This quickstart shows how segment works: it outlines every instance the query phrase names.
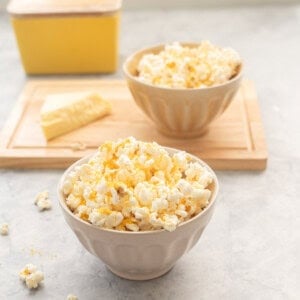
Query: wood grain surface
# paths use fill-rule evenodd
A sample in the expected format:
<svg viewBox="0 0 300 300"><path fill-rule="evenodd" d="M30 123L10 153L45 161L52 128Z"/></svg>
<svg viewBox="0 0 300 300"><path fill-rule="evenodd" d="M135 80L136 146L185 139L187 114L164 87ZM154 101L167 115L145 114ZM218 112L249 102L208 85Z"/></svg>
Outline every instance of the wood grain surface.
<svg viewBox="0 0 300 300"><path fill-rule="evenodd" d="M152 122L146 118L135 104L125 82L121 80L101 80L97 79L87 80L29 80L21 94L9 118L0 135L0 167L29 168L65 168L81 157L96 151L97 147L106 140L114 140L128 136L132 136L144 141L155 141L162 145L184 150L198 156L209 164L212 168L220 170L264 170L267 162L267 154L265 138L256 94L254 85L251 81L245 80L232 103L222 116L211 124L209 131L200 138L192 139L175 139L164 136L157 132ZM46 95L54 93L93 91L98 92L112 103L113 114L74 131L47 142L43 135L39 122L39 113L43 102ZM72 143L80 142L86 144L86 149L77 151L72 148Z"/></svg>

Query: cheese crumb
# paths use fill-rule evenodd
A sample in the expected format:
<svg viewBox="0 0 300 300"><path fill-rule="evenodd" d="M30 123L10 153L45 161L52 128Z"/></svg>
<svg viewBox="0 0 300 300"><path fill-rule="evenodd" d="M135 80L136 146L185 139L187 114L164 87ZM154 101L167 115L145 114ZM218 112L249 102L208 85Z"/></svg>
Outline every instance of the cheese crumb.
<svg viewBox="0 0 300 300"><path fill-rule="evenodd" d="M184 88L203 88L221 84L233 78L239 71L241 64L241 60L237 52L230 48L221 48L214 45L208 41L202 41L198 47L193 47L183 46L179 43L175 43L165 46L164 50L157 54L147 54L143 56L139 63L137 68L138 72L138 78L142 81L151 84L163 87Z"/></svg>
<svg viewBox="0 0 300 300"><path fill-rule="evenodd" d="M37 267L32 264L27 264L24 269L21 270L19 274L19 279L20 277L21 281L25 282L26 286L30 289L34 289L38 287L40 283L44 280L44 275L41 271L37 270Z"/></svg>
<svg viewBox="0 0 300 300"><path fill-rule="evenodd" d="M179 224L193 217L208 206L211 196L210 185L213 181L213 175L204 167L184 151L171 155L162 147L156 143L149 143L138 141L131 137L113 142L107 142L100 146L97 153L86 163L74 169L67 177L62 187L66 200L66 204L75 215L87 222L103 228L135 232L139 231L163 229L173 232Z"/></svg>
<svg viewBox="0 0 300 300"><path fill-rule="evenodd" d="M67 296L67 300L78 300L78 297L72 294L70 294Z"/></svg>
<svg viewBox="0 0 300 300"><path fill-rule="evenodd" d="M70 144L70 148L74 151L81 151L86 149L87 147L88 146L84 143L80 142L74 142Z"/></svg>
<svg viewBox="0 0 300 300"><path fill-rule="evenodd" d="M7 235L8 235L9 231L9 228L7 223L2 223L4 224L0 224L0 234L4 236Z"/></svg>
<svg viewBox="0 0 300 300"><path fill-rule="evenodd" d="M39 211L42 211L51 209L52 205L50 200L49 197L49 193L46 189L45 191L39 193L36 197L34 204L38 207Z"/></svg>

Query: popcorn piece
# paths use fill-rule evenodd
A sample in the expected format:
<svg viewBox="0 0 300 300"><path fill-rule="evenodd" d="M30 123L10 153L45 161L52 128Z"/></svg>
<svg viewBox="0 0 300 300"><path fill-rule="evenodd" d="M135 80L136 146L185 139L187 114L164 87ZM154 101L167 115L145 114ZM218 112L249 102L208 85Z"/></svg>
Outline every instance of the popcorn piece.
<svg viewBox="0 0 300 300"><path fill-rule="evenodd" d="M134 211L134 215L137 220L141 220L145 219L149 217L149 209L147 207L143 207L141 208L137 208L132 211Z"/></svg>
<svg viewBox="0 0 300 300"><path fill-rule="evenodd" d="M211 195L211 191L206 189L193 189L191 196L192 199L199 203L200 207L203 208L207 206L209 201L209 199Z"/></svg>
<svg viewBox="0 0 300 300"><path fill-rule="evenodd" d="M173 161L176 166L181 170L185 170L187 166L188 161L186 152L182 151L179 152L174 154L173 157Z"/></svg>
<svg viewBox="0 0 300 300"><path fill-rule="evenodd" d="M121 154L117 162L120 167L127 167L131 165L131 161L129 157L125 154Z"/></svg>
<svg viewBox="0 0 300 300"><path fill-rule="evenodd" d="M85 220L88 220L90 214L92 210L92 209L84 205L79 205L76 211L77 211L77 215L81 218Z"/></svg>
<svg viewBox="0 0 300 300"><path fill-rule="evenodd" d="M153 199L152 206L152 211L156 212L160 210L167 209L168 207L168 201L166 199L158 198L154 200Z"/></svg>
<svg viewBox="0 0 300 300"><path fill-rule="evenodd" d="M73 194L70 194L66 200L66 202L70 209L73 211L80 205L81 201L81 199Z"/></svg>
<svg viewBox="0 0 300 300"><path fill-rule="evenodd" d="M72 181L69 179L68 179L64 181L63 186L63 193L66 195L71 193L72 191L72 186L73 188L72 184Z"/></svg>
<svg viewBox="0 0 300 300"><path fill-rule="evenodd" d="M124 217L123 216L121 212L113 212L106 218L105 223L106 227L109 228L113 228L118 226L122 221Z"/></svg>
<svg viewBox="0 0 300 300"><path fill-rule="evenodd" d="M80 218L96 226L103 228L136 232L137 231L164 229L170 231L175 230L178 225L192 217L208 205L211 193L208 187L213 180L212 174L198 163L193 161L191 156L182 151L172 155L156 143L149 143L141 142L130 137L116 142L107 142L103 144L89 162L75 168L66 179L62 188L66 198L66 203L72 212Z"/></svg>
<svg viewBox="0 0 300 300"><path fill-rule="evenodd" d="M149 205L152 201L154 197L154 194L152 190L151 189L151 185L144 182L140 183L137 184L134 190L134 193L136 197L142 205Z"/></svg>
<svg viewBox="0 0 300 300"><path fill-rule="evenodd" d="M38 287L42 280L43 282L44 278L44 274L41 271L37 270L37 267L31 264L27 264L24 269L21 270L19 274L19 279L20 277L21 281L25 282L26 286L30 289L34 289Z"/></svg>
<svg viewBox="0 0 300 300"><path fill-rule="evenodd" d="M164 222L164 226L163 224L164 229L169 230L167 231L171 231L170 232L175 230L177 226L179 221L176 215L165 215Z"/></svg>
<svg viewBox="0 0 300 300"><path fill-rule="evenodd" d="M103 227L104 224L106 219L106 215L105 214L101 214L99 211L99 210L94 209L89 215L89 221L93 224L100 227Z"/></svg>
<svg viewBox="0 0 300 300"><path fill-rule="evenodd" d="M180 179L177 184L177 187L180 192L185 196L189 196L192 193L193 189L191 185L188 181L184 179Z"/></svg>
<svg viewBox="0 0 300 300"><path fill-rule="evenodd" d="M202 166L196 163L190 163L188 167L185 172L186 178L189 180L198 180L198 179L204 171Z"/></svg>
<svg viewBox="0 0 300 300"><path fill-rule="evenodd" d="M72 294L70 294L67 296L67 300L78 300L78 297Z"/></svg>
<svg viewBox="0 0 300 300"><path fill-rule="evenodd" d="M188 213L187 213L185 205L181 204L180 204L175 212L175 214L183 218L186 218L188 215Z"/></svg>
<svg viewBox="0 0 300 300"><path fill-rule="evenodd" d="M164 226L164 222L159 218L157 217L157 213L155 212L153 213L151 213L150 216L150 220L149 220L151 224L154 228L155 229L159 229L163 227Z"/></svg>
<svg viewBox="0 0 300 300"><path fill-rule="evenodd" d="M168 201L171 202L179 203L179 200L183 198L184 195L180 192L179 191L177 188L171 188L173 189L169 189L169 192L167 198Z"/></svg>
<svg viewBox="0 0 300 300"><path fill-rule="evenodd" d="M9 228L7 223L2 223L4 224L0 224L0 234L4 236L4 235L8 235L9 232Z"/></svg>
<svg viewBox="0 0 300 300"><path fill-rule="evenodd" d="M117 205L119 202L119 197L117 191L116 192L115 188L111 188L110 190L111 196L112 201L111 199L113 205Z"/></svg>
<svg viewBox="0 0 300 300"><path fill-rule="evenodd" d="M202 41L198 47L191 47L183 46L178 43L174 43L170 45L166 45L164 50L157 54L147 54L143 56L138 65L138 78L144 82L164 87L185 88L203 88L224 83L234 77L237 73L241 64L241 60L237 52L230 48L222 48L215 46L208 41Z"/></svg>
<svg viewBox="0 0 300 300"><path fill-rule="evenodd" d="M52 205L50 200L49 199L49 192L46 190L37 195L34 204L38 206L39 211L42 211L51 209Z"/></svg>
<svg viewBox="0 0 300 300"><path fill-rule="evenodd" d="M135 232L139 231L139 229L138 225L137 225L133 223L129 224L127 224L125 225L128 230L131 231Z"/></svg>

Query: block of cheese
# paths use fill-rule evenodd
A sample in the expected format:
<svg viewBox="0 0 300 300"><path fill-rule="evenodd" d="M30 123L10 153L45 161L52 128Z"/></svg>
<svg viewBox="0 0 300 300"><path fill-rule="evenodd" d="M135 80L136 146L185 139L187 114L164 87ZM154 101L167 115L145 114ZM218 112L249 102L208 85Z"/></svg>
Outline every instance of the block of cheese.
<svg viewBox="0 0 300 300"><path fill-rule="evenodd" d="M47 140L48 140L74 130L94 121L112 112L110 103L103 99L96 93L80 93L73 93L51 94L46 97L40 113L41 125L43 132Z"/></svg>

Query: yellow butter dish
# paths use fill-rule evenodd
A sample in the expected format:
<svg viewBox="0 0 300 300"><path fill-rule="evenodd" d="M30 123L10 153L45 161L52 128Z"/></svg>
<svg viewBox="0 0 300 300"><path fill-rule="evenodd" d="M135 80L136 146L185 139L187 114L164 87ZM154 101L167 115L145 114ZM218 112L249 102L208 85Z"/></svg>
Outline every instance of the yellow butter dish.
<svg viewBox="0 0 300 300"><path fill-rule="evenodd" d="M58 94L48 95L45 100L40 113L41 125L45 138L49 140L66 133L81 127L96 120L105 116L106 115L111 113L111 107L110 103L103 99L96 93L66 93L62 94Z"/></svg>
<svg viewBox="0 0 300 300"><path fill-rule="evenodd" d="M64 74L97 73L108 73L113 72L117 69L118 59L120 10L122 2L121 0L11 0L7 9L11 16L12 23L19 48L22 61L25 71L29 74Z"/></svg>

